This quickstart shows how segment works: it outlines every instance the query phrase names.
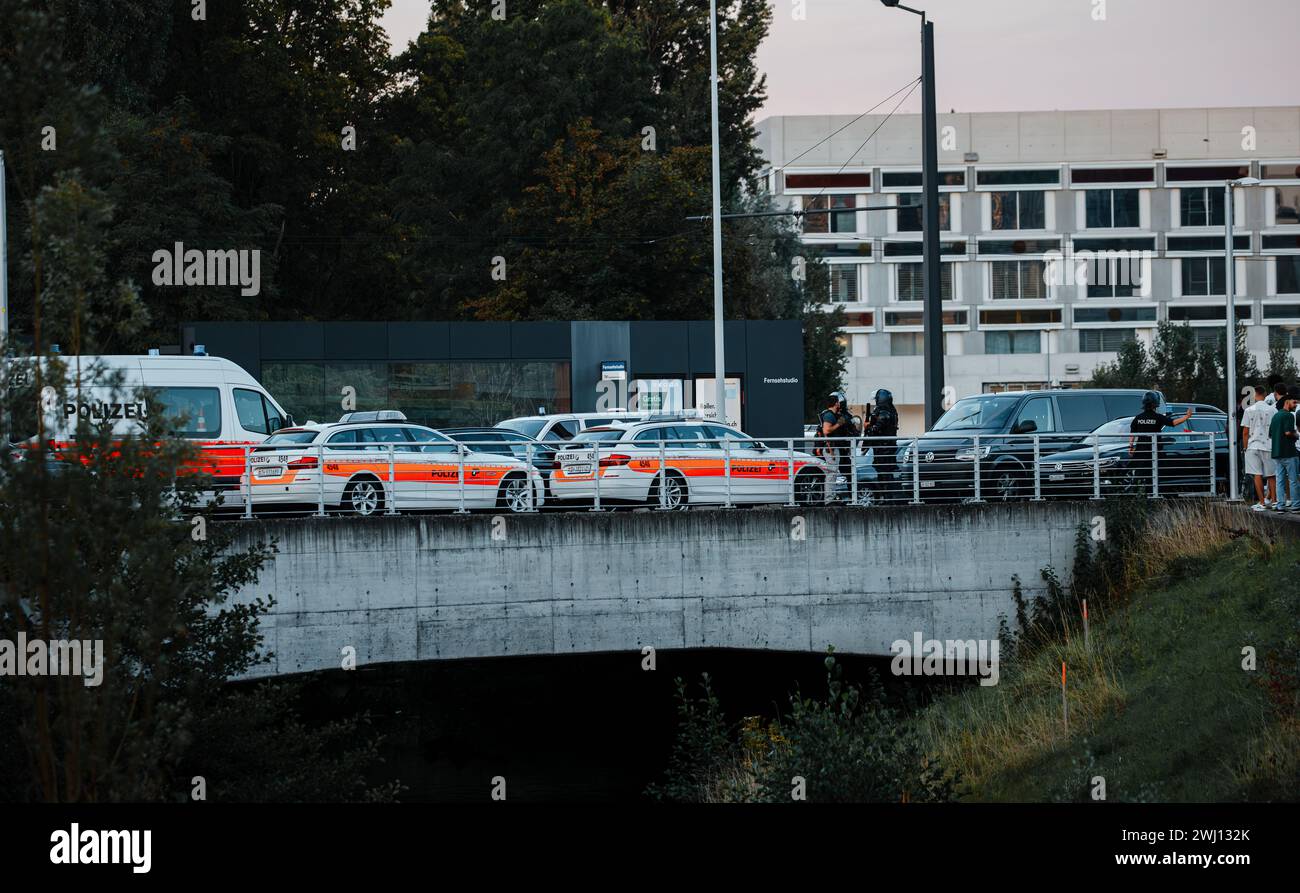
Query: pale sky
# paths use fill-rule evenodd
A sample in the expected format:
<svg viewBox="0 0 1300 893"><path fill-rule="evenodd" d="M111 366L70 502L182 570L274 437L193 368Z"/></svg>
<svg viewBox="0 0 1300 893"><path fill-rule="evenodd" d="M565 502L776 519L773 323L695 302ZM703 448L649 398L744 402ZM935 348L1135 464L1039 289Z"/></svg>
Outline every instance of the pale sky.
<svg viewBox="0 0 1300 893"><path fill-rule="evenodd" d="M1295 0L915 0L909 5L926 9L935 21L937 106L945 112L1222 106L1300 105L1300 3ZM756 117L802 114L859 114L920 74L919 17L869 0L773 0L774 16L769 36L759 51L758 64L768 77L768 102ZM429 0L394 0L383 22L397 51L424 28ZM899 111L920 112L919 89ZM1093 19L1104 6L1105 20Z"/></svg>

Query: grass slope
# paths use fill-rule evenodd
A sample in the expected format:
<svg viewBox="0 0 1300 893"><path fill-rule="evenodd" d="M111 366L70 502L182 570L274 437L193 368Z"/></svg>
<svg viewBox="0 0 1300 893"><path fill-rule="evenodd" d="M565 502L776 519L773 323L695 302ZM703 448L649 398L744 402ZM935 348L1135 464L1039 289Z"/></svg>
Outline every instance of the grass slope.
<svg viewBox="0 0 1300 893"><path fill-rule="evenodd" d="M967 690L933 704L918 717L931 749L965 774L969 799L1004 801L1089 800L1095 776L1103 777L1108 801L1213 801L1293 799L1300 795L1300 744L1294 700L1296 606L1300 603L1300 544L1268 545L1248 537L1231 540L1200 531L1170 531L1153 545L1173 553L1149 579L1133 591L1126 606L1091 628L1091 649L1085 651L1078 628L1063 641L1044 644L1026 659L1006 668L1000 686ZM1070 730L1061 723L1060 664L1068 664ZM1257 669L1243 670L1243 647L1256 649Z"/></svg>

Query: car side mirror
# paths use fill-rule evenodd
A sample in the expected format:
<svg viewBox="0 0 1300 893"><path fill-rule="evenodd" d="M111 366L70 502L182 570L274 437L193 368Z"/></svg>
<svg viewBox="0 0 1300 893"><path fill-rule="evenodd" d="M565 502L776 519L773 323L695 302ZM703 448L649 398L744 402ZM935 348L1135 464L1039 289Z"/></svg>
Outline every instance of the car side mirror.
<svg viewBox="0 0 1300 893"><path fill-rule="evenodd" d="M1014 434L1027 434L1037 431L1037 426L1035 420L1023 420L1015 425L1012 432Z"/></svg>

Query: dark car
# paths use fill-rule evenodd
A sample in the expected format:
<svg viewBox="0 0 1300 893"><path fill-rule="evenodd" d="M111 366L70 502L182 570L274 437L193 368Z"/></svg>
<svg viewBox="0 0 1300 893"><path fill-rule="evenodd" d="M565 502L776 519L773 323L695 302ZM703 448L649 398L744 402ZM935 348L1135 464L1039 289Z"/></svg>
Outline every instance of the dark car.
<svg viewBox="0 0 1300 893"><path fill-rule="evenodd" d="M1101 426L1077 448L1056 453L1039 461L1040 489L1044 496L1105 496L1115 493L1135 494L1141 492L1156 495L1150 464L1135 461L1130 457L1131 418L1122 418ZM1159 493L1208 495L1219 490L1226 480L1227 458L1226 415L1196 414L1180 427L1159 435L1158 473ZM1211 435L1215 435L1213 471L1210 456Z"/></svg>
<svg viewBox="0 0 1300 893"><path fill-rule="evenodd" d="M540 473L546 486L545 496L549 500L552 496L550 482L551 474L558 466L555 446L541 442L514 430L496 427L459 427L436 429L441 433L459 442L472 445L476 451L492 453L530 462Z"/></svg>
<svg viewBox="0 0 1300 893"><path fill-rule="evenodd" d="M961 399L939 418L932 429L916 439L916 461L914 466L911 442L900 439L894 498L910 498L915 493L924 501L965 501L978 495L983 500L1007 500L1033 495L1033 470L1036 459L1077 447L1092 432L1108 422L1140 413L1142 397L1147 391L1140 389L1064 389L980 395Z"/></svg>
<svg viewBox="0 0 1300 893"><path fill-rule="evenodd" d="M1224 409L1207 404L1199 403L1170 403L1168 406L1168 414L1175 417L1181 416L1190 409L1196 415L1208 414L1209 415L1224 415Z"/></svg>

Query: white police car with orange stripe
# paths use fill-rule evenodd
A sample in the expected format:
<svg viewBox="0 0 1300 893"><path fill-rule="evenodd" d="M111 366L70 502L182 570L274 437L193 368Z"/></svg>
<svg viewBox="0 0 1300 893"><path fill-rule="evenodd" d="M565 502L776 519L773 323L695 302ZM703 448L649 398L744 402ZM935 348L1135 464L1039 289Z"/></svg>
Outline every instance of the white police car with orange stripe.
<svg viewBox="0 0 1300 893"><path fill-rule="evenodd" d="M552 495L559 501L593 501L599 492L601 502L681 508L689 504L744 504L796 502L800 504L822 504L831 499L835 475L828 463L810 454L764 443L724 424L679 416L667 416L585 430L560 447L557 456L559 467L551 476Z"/></svg>
<svg viewBox="0 0 1300 893"><path fill-rule="evenodd" d="M536 470L519 459L474 450L432 429L408 423L402 413L395 411L349 413L331 425L311 423L279 430L249 453L250 475L243 481L241 495L255 509L322 506L327 510L366 516L391 510L486 509L526 512L544 503L544 482Z"/></svg>

